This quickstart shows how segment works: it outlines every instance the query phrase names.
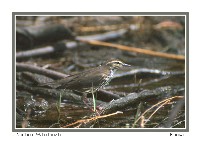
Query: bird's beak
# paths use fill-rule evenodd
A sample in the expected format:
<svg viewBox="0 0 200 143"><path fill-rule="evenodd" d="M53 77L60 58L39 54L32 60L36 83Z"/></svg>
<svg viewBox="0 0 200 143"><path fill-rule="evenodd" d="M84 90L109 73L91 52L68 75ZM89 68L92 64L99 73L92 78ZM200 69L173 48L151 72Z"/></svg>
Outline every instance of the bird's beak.
<svg viewBox="0 0 200 143"><path fill-rule="evenodd" d="M125 66L130 67L131 65L124 63L123 66Z"/></svg>

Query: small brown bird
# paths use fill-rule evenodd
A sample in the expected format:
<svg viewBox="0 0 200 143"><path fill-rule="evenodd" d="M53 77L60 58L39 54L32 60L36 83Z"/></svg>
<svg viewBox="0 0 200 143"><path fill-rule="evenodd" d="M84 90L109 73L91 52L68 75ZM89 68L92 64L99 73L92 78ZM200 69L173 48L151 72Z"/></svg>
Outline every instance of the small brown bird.
<svg viewBox="0 0 200 143"><path fill-rule="evenodd" d="M111 80L116 70L125 66L131 66L127 64L126 64L119 60L113 60L97 67L92 68L76 74L71 75L65 78L42 84L38 85L41 86L48 86L52 88L59 89L68 89L80 92L87 94L88 93L94 92L107 85Z"/></svg>

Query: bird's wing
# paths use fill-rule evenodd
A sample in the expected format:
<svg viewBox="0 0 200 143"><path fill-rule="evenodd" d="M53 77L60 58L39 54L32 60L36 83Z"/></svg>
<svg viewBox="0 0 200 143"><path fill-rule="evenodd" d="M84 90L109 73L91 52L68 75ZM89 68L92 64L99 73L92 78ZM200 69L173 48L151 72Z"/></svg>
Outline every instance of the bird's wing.
<svg viewBox="0 0 200 143"><path fill-rule="evenodd" d="M80 73L74 74L62 79L53 81L53 82L44 83L39 85L40 86L47 86L52 88L63 89L71 89L80 90L92 87L96 87L100 85L100 83L102 83L104 79L104 75L107 75L109 71L104 69L100 66L100 67L93 68L89 70L84 71Z"/></svg>
<svg viewBox="0 0 200 143"><path fill-rule="evenodd" d="M64 88L75 89L79 90L92 87L96 87L100 85L100 83L102 83L104 79L104 76L101 76L108 73L104 73L103 74L102 68L96 68L94 69L90 69L89 71L85 71L80 74L78 74L72 78L68 82L64 82L59 88ZM105 72L105 70L103 71Z"/></svg>
<svg viewBox="0 0 200 143"><path fill-rule="evenodd" d="M55 80L51 82L42 83L38 84L38 86L45 87L58 88L63 85L69 83L74 80L78 77L78 74L74 74L69 76L68 76L62 79Z"/></svg>

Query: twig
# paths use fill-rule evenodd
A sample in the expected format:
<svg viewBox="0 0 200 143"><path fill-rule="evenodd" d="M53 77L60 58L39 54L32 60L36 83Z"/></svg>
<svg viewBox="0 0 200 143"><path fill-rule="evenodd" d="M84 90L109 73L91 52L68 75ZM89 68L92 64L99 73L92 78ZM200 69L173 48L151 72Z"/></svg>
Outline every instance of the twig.
<svg viewBox="0 0 200 143"><path fill-rule="evenodd" d="M165 29L163 28L168 29L172 29L177 30L175 29L180 30L184 29L183 28L183 26L179 23L171 21L163 21L153 26L155 29Z"/></svg>
<svg viewBox="0 0 200 143"><path fill-rule="evenodd" d="M133 47L126 46L118 44L116 44L105 42L100 41L96 40L92 40L88 39L90 40L82 39L78 39L82 42L83 42L94 45L103 46L115 48L127 51L139 53L148 55L160 57L172 59L181 60L185 60L185 57L181 55L179 55L164 53L155 51L144 49Z"/></svg>
<svg viewBox="0 0 200 143"><path fill-rule="evenodd" d="M145 117L143 116L142 115L140 122L140 127L143 128L144 128L145 125L144 120L145 122Z"/></svg>
<svg viewBox="0 0 200 143"><path fill-rule="evenodd" d="M145 125L156 112L162 107L170 102L172 100L167 100L162 104L150 115L148 119L145 120L147 121L143 124Z"/></svg>
<svg viewBox="0 0 200 143"><path fill-rule="evenodd" d="M135 122L136 123L149 111L155 107L159 105L161 105L149 116L148 120L144 123L146 124L147 121L156 113L160 108L168 103L172 100L175 99L179 99L184 97L182 96L173 96L175 97L168 98L161 101L154 105L149 108L143 113L141 115Z"/></svg>
<svg viewBox="0 0 200 143"><path fill-rule="evenodd" d="M97 116L87 119L79 120L75 122L68 125L62 127L62 128L66 128L77 124L80 123L80 125L79 126L84 123L85 124L89 122L94 121L98 119L104 118L115 115L119 114L123 114L123 112L117 111L117 112L106 115L101 116Z"/></svg>
<svg viewBox="0 0 200 143"><path fill-rule="evenodd" d="M95 26L81 27L78 28L78 31L84 32L88 32L101 31L105 31L105 30L109 31L119 29L126 28L126 29L128 28L132 28L133 30L133 26L136 30L137 28L138 30L139 26L131 24L120 24L116 25L105 25Z"/></svg>
<svg viewBox="0 0 200 143"><path fill-rule="evenodd" d="M169 118L166 124L165 125L166 128L170 128L172 124L172 123L175 118L177 114L181 109L184 105L185 101L184 97L183 100L182 98L179 102L178 101L176 105L171 112L169 116Z"/></svg>
<svg viewBox="0 0 200 143"><path fill-rule="evenodd" d="M68 76L68 75L58 72L51 70L44 69L40 67L27 64L21 63L16 63L16 69L18 72L21 71L28 71L32 73L35 73L44 75L50 77L54 79L58 79L63 78Z"/></svg>
<svg viewBox="0 0 200 143"><path fill-rule="evenodd" d="M72 42L74 41L70 42L62 43L62 47L60 43L59 49L58 46L48 46L44 47L31 50L30 50L19 52L16 53L16 59L28 58L31 57L40 56L47 55L53 53L57 51L66 50L64 49L69 49L73 48L78 47L79 44L76 42Z"/></svg>
<svg viewBox="0 0 200 143"><path fill-rule="evenodd" d="M77 36L75 39L79 41L86 40L97 40L102 41L115 39L120 37L124 35L127 31L127 29L121 29L119 30L108 32L103 33L99 34L92 35L86 36Z"/></svg>

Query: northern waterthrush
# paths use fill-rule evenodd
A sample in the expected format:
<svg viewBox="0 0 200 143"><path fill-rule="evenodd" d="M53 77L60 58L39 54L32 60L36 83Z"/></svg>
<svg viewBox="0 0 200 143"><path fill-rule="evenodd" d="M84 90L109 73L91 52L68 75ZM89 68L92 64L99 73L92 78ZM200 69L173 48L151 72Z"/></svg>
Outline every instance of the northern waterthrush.
<svg viewBox="0 0 200 143"><path fill-rule="evenodd" d="M42 86L48 86L52 88L61 89L68 89L76 91L81 92L83 93L83 97L86 97L88 93L94 92L102 88L110 82L116 70L125 66L131 66L119 60L111 60L97 67L91 68L82 72L75 74L73 74L65 78L59 80L55 80L55 81L42 84L39 85Z"/></svg>
<svg viewBox="0 0 200 143"><path fill-rule="evenodd" d="M42 86L48 86L52 88L61 89L69 89L81 92L90 93L93 91L94 92L101 88L102 88L110 82L116 70L125 66L131 66L127 64L126 64L119 60L113 60L97 67L91 68L82 72L68 76L65 78L53 81L54 82L49 82L41 84L39 85Z"/></svg>

